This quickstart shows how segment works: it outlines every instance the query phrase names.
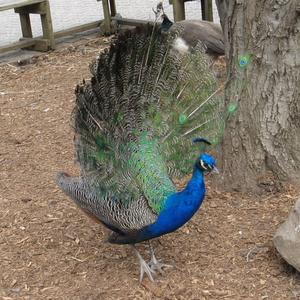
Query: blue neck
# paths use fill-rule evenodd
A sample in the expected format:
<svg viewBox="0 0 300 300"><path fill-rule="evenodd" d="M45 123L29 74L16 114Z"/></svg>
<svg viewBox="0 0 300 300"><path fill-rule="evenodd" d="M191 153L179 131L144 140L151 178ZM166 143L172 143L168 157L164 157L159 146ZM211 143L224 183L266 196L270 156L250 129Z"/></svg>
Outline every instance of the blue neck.
<svg viewBox="0 0 300 300"><path fill-rule="evenodd" d="M189 194L192 193L199 193L203 188L205 192L205 187L203 175L203 171L198 168L194 165L192 178L190 180L187 184L185 188L182 192L183 193Z"/></svg>
<svg viewBox="0 0 300 300"><path fill-rule="evenodd" d="M166 199L163 210L160 213L156 222L150 225L140 232L138 236L134 241L140 241L145 240L165 234L174 231L189 221L194 214L199 208L204 198L205 194L205 187L203 175L203 172L198 168L194 166L194 169L192 177L188 183L183 191L173 194Z"/></svg>

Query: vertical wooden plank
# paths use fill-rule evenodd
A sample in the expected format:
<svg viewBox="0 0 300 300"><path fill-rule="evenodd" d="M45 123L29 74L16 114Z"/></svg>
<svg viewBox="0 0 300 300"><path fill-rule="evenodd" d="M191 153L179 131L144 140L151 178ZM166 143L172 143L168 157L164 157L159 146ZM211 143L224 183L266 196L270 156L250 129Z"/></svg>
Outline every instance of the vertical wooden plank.
<svg viewBox="0 0 300 300"><path fill-rule="evenodd" d="M202 19L205 20L213 22L213 13L212 4L212 0L201 0L201 7L202 15Z"/></svg>
<svg viewBox="0 0 300 300"><path fill-rule="evenodd" d="M109 9L109 5L108 0L102 0L103 9L104 17L104 25L103 30L104 28L104 34L111 34L111 18Z"/></svg>
<svg viewBox="0 0 300 300"><path fill-rule="evenodd" d="M185 19L185 7L184 0L173 0L173 8L174 20L175 22L180 21Z"/></svg>
<svg viewBox="0 0 300 300"><path fill-rule="evenodd" d="M111 16L112 17L116 16L117 10L116 12L116 7L115 0L109 0L110 4L110 8Z"/></svg>
<svg viewBox="0 0 300 300"><path fill-rule="evenodd" d="M49 2L50 1L46 0L44 4L45 6L45 14L41 14L41 19L43 34L44 39L46 39L49 41L49 45L50 49L55 49L55 42L53 29L51 15Z"/></svg>
<svg viewBox="0 0 300 300"><path fill-rule="evenodd" d="M30 19L30 15L27 13L20 13L19 15L20 19L22 34L24 38L32 38L32 31Z"/></svg>
<svg viewBox="0 0 300 300"><path fill-rule="evenodd" d="M213 22L213 7L212 0L206 0L207 2L207 20Z"/></svg>

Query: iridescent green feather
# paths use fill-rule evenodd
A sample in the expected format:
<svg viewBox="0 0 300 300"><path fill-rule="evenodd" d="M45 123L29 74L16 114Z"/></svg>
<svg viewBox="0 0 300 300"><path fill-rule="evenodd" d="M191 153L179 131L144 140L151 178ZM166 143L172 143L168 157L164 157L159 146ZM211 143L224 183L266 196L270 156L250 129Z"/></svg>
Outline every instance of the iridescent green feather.
<svg viewBox="0 0 300 300"><path fill-rule="evenodd" d="M142 135L138 143L132 143L129 147L130 151L132 154L128 162L128 164L141 190L143 190L145 196L149 201L150 206L155 212L159 212L162 208L163 203L162 199L166 199L170 195L176 192L176 190L168 175L166 164L160 152L157 140L149 138L146 133Z"/></svg>

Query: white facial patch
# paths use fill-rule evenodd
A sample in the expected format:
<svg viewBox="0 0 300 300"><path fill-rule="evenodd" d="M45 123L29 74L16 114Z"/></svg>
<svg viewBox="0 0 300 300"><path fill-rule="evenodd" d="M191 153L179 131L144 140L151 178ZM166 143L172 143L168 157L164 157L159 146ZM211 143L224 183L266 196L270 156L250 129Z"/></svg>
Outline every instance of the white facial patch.
<svg viewBox="0 0 300 300"><path fill-rule="evenodd" d="M201 160L200 159L200 164L203 169L207 170L207 168L205 166L203 161Z"/></svg>

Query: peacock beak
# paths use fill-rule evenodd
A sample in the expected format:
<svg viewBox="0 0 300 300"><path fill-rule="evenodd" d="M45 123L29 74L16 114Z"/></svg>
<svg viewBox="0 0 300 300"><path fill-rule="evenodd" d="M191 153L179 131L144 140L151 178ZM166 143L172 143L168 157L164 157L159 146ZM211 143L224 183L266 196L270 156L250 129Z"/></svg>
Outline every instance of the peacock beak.
<svg viewBox="0 0 300 300"><path fill-rule="evenodd" d="M211 169L211 173L213 173L220 174L219 170L214 166L212 170Z"/></svg>

